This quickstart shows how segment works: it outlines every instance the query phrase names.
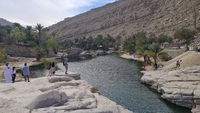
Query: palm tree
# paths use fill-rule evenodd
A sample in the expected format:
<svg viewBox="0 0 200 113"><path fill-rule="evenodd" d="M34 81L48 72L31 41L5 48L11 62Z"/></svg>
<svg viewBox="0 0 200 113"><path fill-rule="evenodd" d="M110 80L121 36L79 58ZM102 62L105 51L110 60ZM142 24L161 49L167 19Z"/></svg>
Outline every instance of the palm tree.
<svg viewBox="0 0 200 113"><path fill-rule="evenodd" d="M37 61L41 61L40 60L43 56L43 51L44 53L45 49L41 48L37 46L38 47L33 48L32 50L35 54Z"/></svg>
<svg viewBox="0 0 200 113"><path fill-rule="evenodd" d="M168 53L162 52L161 53L162 50L159 45L156 44L156 45L149 46L149 52L150 54L148 55L154 59L154 64L157 64L157 57L160 55L165 55Z"/></svg>
<svg viewBox="0 0 200 113"><path fill-rule="evenodd" d="M44 26L42 26L42 25L37 23L36 27L34 28L38 31L39 37L39 46L40 48L41 38L42 33L41 33L44 28Z"/></svg>
<svg viewBox="0 0 200 113"><path fill-rule="evenodd" d="M56 37L57 35L57 34L53 32L51 35L54 40L55 35Z"/></svg>
<svg viewBox="0 0 200 113"><path fill-rule="evenodd" d="M147 44L140 46L138 49L136 54L138 55L142 55L144 59L145 64L147 62L147 58L149 53L148 50L149 52L149 45Z"/></svg>
<svg viewBox="0 0 200 113"><path fill-rule="evenodd" d="M29 40L31 37L32 26L26 26L27 34Z"/></svg>

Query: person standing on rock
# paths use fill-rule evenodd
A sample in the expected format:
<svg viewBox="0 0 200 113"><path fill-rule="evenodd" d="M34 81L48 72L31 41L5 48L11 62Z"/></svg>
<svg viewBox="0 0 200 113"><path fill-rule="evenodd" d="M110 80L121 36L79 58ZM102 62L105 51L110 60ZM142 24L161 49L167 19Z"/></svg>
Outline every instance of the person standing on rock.
<svg viewBox="0 0 200 113"><path fill-rule="evenodd" d="M6 80L6 83L12 83L12 71L10 66L7 66L10 64L7 62L5 67L4 68L4 76Z"/></svg>
<svg viewBox="0 0 200 113"><path fill-rule="evenodd" d="M65 74L69 74L67 73L68 69L68 60L66 59L67 60L63 63L65 67L65 70L66 68Z"/></svg>
<svg viewBox="0 0 200 113"><path fill-rule="evenodd" d="M55 67L55 64L56 63L52 62L52 72L54 76L55 74L55 69L56 71Z"/></svg>
<svg viewBox="0 0 200 113"><path fill-rule="evenodd" d="M52 68L51 70L52 64L50 62L48 68L49 71L48 76L52 76Z"/></svg>
<svg viewBox="0 0 200 113"><path fill-rule="evenodd" d="M143 66L145 70L145 65L146 67L145 62L143 65Z"/></svg>
<svg viewBox="0 0 200 113"><path fill-rule="evenodd" d="M12 69L12 81L14 84L16 76L16 71L14 66Z"/></svg>
<svg viewBox="0 0 200 113"><path fill-rule="evenodd" d="M26 77L28 80L28 82L30 82L29 77L29 72L30 74L29 69L29 68L26 63L25 63L23 68L21 70L24 76L25 80L26 83Z"/></svg>

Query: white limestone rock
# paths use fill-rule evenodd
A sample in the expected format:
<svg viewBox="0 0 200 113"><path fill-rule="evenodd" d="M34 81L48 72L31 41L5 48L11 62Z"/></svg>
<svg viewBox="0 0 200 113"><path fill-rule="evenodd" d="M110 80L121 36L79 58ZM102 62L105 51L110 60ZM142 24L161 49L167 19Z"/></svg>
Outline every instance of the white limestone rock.
<svg viewBox="0 0 200 113"><path fill-rule="evenodd" d="M30 79L32 82L17 82L13 84L8 84L4 83L0 84L0 112L9 113L46 113L133 113L130 111L125 109L121 106L118 105L114 102L98 94L91 93L90 89L92 86L85 81L80 79L80 74L76 73L69 74L65 75L60 73L59 76L47 77L43 77L34 79Z"/></svg>
<svg viewBox="0 0 200 113"><path fill-rule="evenodd" d="M166 69L154 71L143 71L144 75L141 79L142 82L147 84L151 85L151 87L155 89L162 94L161 97L177 105L193 109L192 112L198 113L200 110L200 100L200 66L192 66L194 67L180 68L179 68L175 70Z"/></svg>

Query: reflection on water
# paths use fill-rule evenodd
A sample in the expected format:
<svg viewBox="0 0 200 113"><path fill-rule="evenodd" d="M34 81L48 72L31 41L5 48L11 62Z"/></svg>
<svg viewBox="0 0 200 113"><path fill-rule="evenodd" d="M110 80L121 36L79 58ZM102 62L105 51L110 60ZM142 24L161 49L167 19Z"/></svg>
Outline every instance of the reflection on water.
<svg viewBox="0 0 200 113"><path fill-rule="evenodd" d="M108 56L103 56L92 59L90 58L84 60L79 58L73 59L69 59L69 71L72 72L77 72L81 74L81 78L85 80L89 83L94 86L98 86L102 95L114 101L118 104L134 112L135 113L191 113L190 110L182 107L179 107L165 100L163 100L157 92L152 90L149 86L145 85L140 82L140 78L143 77L141 73L137 72L137 68L143 64L137 62L125 60L117 57L116 55L110 55ZM36 77L45 76L45 74L40 74L42 73L46 73L49 71L42 70L34 72ZM64 72L65 68L61 62L57 64L61 70L57 71L57 73L60 72Z"/></svg>

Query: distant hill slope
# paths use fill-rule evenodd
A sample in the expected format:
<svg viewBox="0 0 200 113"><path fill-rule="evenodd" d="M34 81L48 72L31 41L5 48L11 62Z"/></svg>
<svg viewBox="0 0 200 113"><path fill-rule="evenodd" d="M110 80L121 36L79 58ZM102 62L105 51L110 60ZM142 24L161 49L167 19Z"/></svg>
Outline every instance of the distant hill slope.
<svg viewBox="0 0 200 113"><path fill-rule="evenodd" d="M10 26L14 24L10 22L5 19L1 18L0 19L0 25L4 26L9 25L10 25Z"/></svg>
<svg viewBox="0 0 200 113"><path fill-rule="evenodd" d="M119 35L124 38L128 37L132 34L137 32L144 31L148 33L155 33L156 35L163 34L173 36L174 31L181 28L190 28L190 29L194 28L194 8L196 8L196 15L197 26L200 27L200 0L118 0L118 1L106 5L99 8L93 9L87 12L70 18L66 18L62 21L52 26L48 27L48 34L55 32L58 40L62 40L86 37L92 36L95 37L98 35L104 35L110 34L111 36L115 36Z"/></svg>

